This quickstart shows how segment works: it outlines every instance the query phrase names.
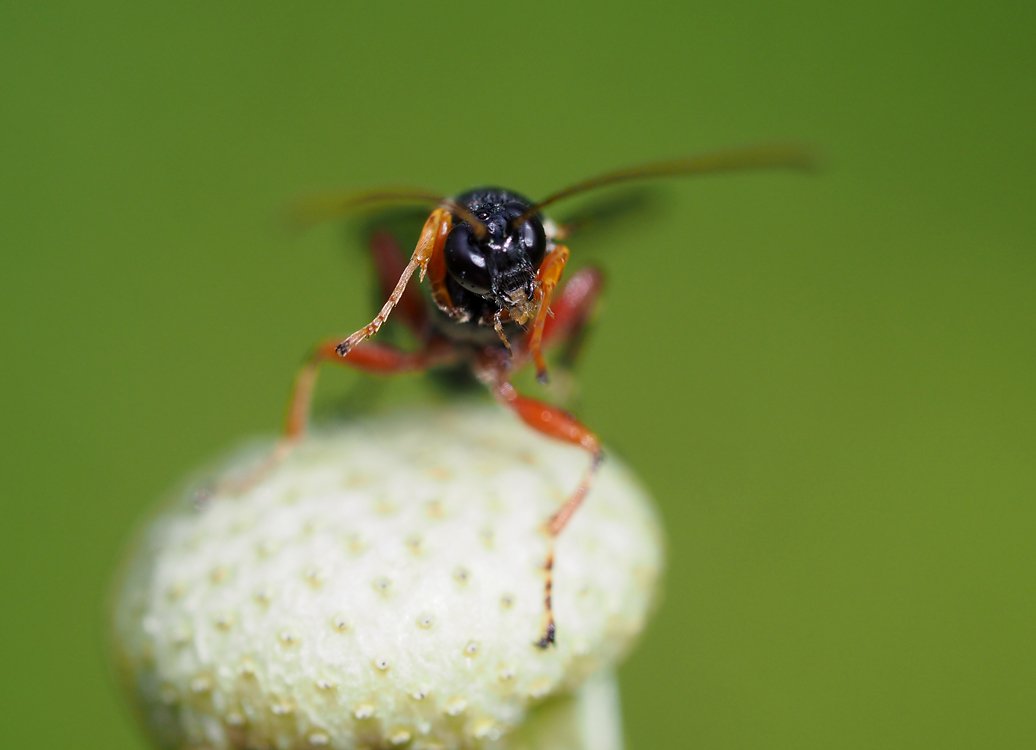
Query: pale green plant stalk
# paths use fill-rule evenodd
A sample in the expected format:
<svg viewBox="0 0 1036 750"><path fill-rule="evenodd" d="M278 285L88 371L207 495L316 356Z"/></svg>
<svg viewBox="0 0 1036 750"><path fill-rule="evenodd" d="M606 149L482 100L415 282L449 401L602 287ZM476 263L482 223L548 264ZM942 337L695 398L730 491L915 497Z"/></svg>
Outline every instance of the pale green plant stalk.
<svg viewBox="0 0 1036 750"><path fill-rule="evenodd" d="M542 524L577 483L588 459L584 453L538 436L501 409L456 407L366 420L308 437L283 464L246 492L214 496L200 509L186 492L147 524L119 586L114 614L116 653L120 671L157 744L171 748L443 748L618 750L622 745L617 692L611 670L639 635L654 600L663 557L659 523L643 491L615 459L606 462L587 502L557 542L554 592L558 645L543 651L534 645L543 627L543 564L549 543ZM233 461L227 471L241 471L255 456Z"/></svg>

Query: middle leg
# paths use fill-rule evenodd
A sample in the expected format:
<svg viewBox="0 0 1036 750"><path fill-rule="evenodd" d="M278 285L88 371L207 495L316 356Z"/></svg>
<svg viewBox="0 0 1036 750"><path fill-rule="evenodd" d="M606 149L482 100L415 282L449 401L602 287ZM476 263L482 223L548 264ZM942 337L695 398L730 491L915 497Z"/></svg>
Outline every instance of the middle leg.
<svg viewBox="0 0 1036 750"><path fill-rule="evenodd" d="M337 353L337 340L328 340L315 347L305 360L295 379L282 435L273 449L262 461L243 476L218 483L215 492L240 493L252 487L287 458L305 434L320 364L332 362L374 374L386 375L420 371L455 361L457 356L453 347L441 339L434 339L418 352L406 352L387 345L365 342L354 348L345 359ZM201 499L206 499L210 493L206 492Z"/></svg>
<svg viewBox="0 0 1036 750"><path fill-rule="evenodd" d="M331 362L372 374L387 375L424 370L456 361L457 353L449 343L441 339L431 339L423 349L415 352L406 352L388 345L365 342L357 346L344 358L337 352L338 340L327 340L315 347L305 361L295 379L281 443L296 442L304 432L307 424L319 367L323 362Z"/></svg>

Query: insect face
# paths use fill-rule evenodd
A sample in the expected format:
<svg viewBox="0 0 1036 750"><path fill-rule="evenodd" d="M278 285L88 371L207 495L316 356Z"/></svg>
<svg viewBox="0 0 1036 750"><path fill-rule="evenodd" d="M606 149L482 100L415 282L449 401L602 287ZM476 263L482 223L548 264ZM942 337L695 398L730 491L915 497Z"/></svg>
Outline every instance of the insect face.
<svg viewBox="0 0 1036 750"><path fill-rule="evenodd" d="M554 543L587 496L604 454L597 436L571 415L547 403L521 395L510 381L512 369L530 360L535 366L538 381L547 382L547 366L543 351L548 344L565 343L571 353L587 321L601 285L601 274L593 268L580 269L563 286L560 282L571 253L561 240L571 234L573 224L557 227L543 219L542 210L572 196L629 181L760 168L808 169L813 165L808 153L793 147L762 147L715 153L617 170L569 185L535 203L514 192L492 187L472 190L454 198L418 189L377 191L348 198L334 198L316 205L302 217L325 218L365 204L405 201L434 205L407 263L377 241L374 248L383 287L392 291L372 321L340 341L327 341L316 348L297 379L285 436L267 467L276 463L303 434L318 365L327 360L379 374L408 372L465 363L500 403L539 433L587 451L589 463L578 485L545 524L550 546L544 562L544 622L537 646L545 648L554 643L553 586ZM375 335L397 305L404 320L423 344L413 353L366 341ZM430 315L408 283L418 273L430 283L434 308Z"/></svg>
<svg viewBox="0 0 1036 750"><path fill-rule="evenodd" d="M509 319L522 325L535 315L537 305L537 272L547 250L547 241L543 224L538 215L518 222L514 221L530 208L531 202L510 192L497 189L484 189L469 192L459 197L458 202L467 207L484 225L484 232L464 221L455 224L446 241L444 251L446 269L454 281L466 290L480 296L508 314Z"/></svg>

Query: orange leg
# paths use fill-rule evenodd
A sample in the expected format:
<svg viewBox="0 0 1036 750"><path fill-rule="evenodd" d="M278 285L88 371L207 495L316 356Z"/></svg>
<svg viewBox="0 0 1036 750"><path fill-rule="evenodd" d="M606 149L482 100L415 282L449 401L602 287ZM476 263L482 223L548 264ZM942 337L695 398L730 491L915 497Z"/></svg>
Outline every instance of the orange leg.
<svg viewBox="0 0 1036 750"><path fill-rule="evenodd" d="M541 265L537 275L539 300L539 307L528 337L526 347L533 358L537 373L537 379L544 384L548 379L546 363L542 353L542 343L545 327L550 311L550 306L554 290L568 260L570 253L565 245L557 245L552 252L548 254Z"/></svg>
<svg viewBox="0 0 1036 750"><path fill-rule="evenodd" d="M334 340L329 340L317 346L308 357L296 377L289 406L281 445L290 445L301 437L306 428L320 363L332 362L361 370L368 373L387 375L423 370L454 361L456 357L454 350L447 343L440 340L433 341L423 350L416 352L405 352L387 345L364 343L351 350L348 357L342 358L338 351L338 343Z"/></svg>
<svg viewBox="0 0 1036 750"><path fill-rule="evenodd" d="M543 347L559 340L564 342L563 360L569 365L573 362L583 339L586 327L603 286L603 274L598 268L583 268L571 276L551 305L552 316L547 318L543 334Z"/></svg>
<svg viewBox="0 0 1036 750"><path fill-rule="evenodd" d="M440 255L452 222L450 214L447 210L439 208L432 212L425 224L410 260L404 268L387 300L372 321L337 344L335 351L341 357L347 356L358 344L375 335L386 321L394 308L403 299L409 279L419 271L421 281L435 256Z"/></svg>
<svg viewBox="0 0 1036 750"><path fill-rule="evenodd" d="M555 541L583 502L590 488L594 476L603 458L600 442L594 433L569 414L553 406L520 395L509 382L499 379L493 386L493 391L498 400L513 410L526 424L542 434L583 448L591 454L591 463L576 489L568 499L548 520L544 527L549 539L548 554L544 564L545 578L544 600L545 620L542 637L535 644L541 648L546 648L555 642L556 629L552 601L554 554Z"/></svg>
<svg viewBox="0 0 1036 750"><path fill-rule="evenodd" d="M397 281L406 269L407 259L392 234L386 231L377 231L370 237L370 248L379 285L383 297L390 297ZM397 316L417 337L424 337L428 329L427 309L419 291L414 286L407 286L397 306Z"/></svg>
<svg viewBox="0 0 1036 750"><path fill-rule="evenodd" d="M289 455L305 433L319 367L322 362L333 362L355 368L365 372L384 375L423 370L454 361L457 355L445 341L435 340L424 350L412 353L402 351L390 346L367 343L357 346L345 360L338 355L334 339L318 345L307 358L295 379L283 434L274 448L261 462L242 476L220 482L216 487L201 492L198 499L203 500L215 492L241 493L255 485Z"/></svg>

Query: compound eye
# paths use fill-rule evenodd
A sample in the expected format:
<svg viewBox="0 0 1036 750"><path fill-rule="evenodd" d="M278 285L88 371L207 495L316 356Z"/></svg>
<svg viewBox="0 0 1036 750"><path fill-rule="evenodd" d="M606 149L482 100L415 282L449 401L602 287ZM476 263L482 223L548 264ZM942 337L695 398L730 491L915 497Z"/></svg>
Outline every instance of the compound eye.
<svg viewBox="0 0 1036 750"><path fill-rule="evenodd" d="M528 256L533 268L538 268L544 257L546 248L546 240L545 233L542 223L534 217L523 222L520 229L520 243Z"/></svg>
<svg viewBox="0 0 1036 750"><path fill-rule="evenodd" d="M446 267L451 276L464 288L479 295L487 295L491 289L491 277L487 265L486 255L468 226L463 224L455 227L448 236L444 248Z"/></svg>

